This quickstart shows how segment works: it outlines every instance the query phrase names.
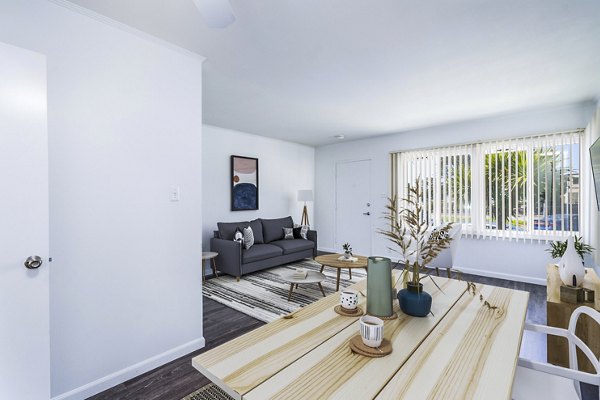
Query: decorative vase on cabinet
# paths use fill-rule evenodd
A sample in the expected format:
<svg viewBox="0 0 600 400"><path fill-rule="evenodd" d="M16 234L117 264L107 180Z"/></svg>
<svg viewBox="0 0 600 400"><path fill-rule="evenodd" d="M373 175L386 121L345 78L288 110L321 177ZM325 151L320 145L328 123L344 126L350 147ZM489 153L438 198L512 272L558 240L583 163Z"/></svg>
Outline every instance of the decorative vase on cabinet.
<svg viewBox="0 0 600 400"><path fill-rule="evenodd" d="M391 317L393 314L391 262L389 258L381 257L368 257L367 282L367 314L378 317Z"/></svg>
<svg viewBox="0 0 600 400"><path fill-rule="evenodd" d="M573 286L577 287L582 285L585 277L585 268L582 260L575 248L574 244L574 240L571 235L567 240L567 246L563 255L558 264L560 277L563 283L568 286Z"/></svg>

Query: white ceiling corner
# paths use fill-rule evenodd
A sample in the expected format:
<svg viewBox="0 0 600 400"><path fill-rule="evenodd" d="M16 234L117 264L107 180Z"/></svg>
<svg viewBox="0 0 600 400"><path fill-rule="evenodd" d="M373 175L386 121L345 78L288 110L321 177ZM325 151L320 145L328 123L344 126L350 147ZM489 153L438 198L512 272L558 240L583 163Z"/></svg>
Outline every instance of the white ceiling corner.
<svg viewBox="0 0 600 400"><path fill-rule="evenodd" d="M192 0L70 0L77 4L207 58L204 74L204 121L208 124L311 145L333 143L338 133L350 140L457 121L597 98L600 93L600 3L596 0L505 0L434 0L427 2L388 0L302 0L230 0L236 19L226 30L207 27Z"/></svg>

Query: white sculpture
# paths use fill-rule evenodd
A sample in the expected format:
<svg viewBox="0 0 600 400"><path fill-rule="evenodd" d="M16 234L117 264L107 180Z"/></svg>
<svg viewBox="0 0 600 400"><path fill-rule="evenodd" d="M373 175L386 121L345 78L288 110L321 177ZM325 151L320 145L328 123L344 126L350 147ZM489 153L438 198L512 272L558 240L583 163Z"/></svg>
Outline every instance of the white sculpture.
<svg viewBox="0 0 600 400"><path fill-rule="evenodd" d="M585 268L582 260L575 248L574 243L574 239L571 235L567 240L567 246L563 255L558 264L560 277L564 284L570 286L581 286L583 283L585 275Z"/></svg>

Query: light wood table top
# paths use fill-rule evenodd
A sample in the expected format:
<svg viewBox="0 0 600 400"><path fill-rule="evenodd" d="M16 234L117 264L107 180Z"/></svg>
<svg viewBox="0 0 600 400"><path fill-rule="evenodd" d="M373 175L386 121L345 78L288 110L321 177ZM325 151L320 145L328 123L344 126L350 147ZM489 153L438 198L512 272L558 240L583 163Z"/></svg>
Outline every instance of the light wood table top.
<svg viewBox="0 0 600 400"><path fill-rule="evenodd" d="M194 358L191 363L202 373L236 399L396 399L447 398L510 399L528 300L528 293L497 287L477 285L478 290L499 310L490 310L482 305L478 295L468 294L466 282L441 278L434 278L443 291L438 291L430 280L424 280L425 289L433 296L432 315L424 318L410 317L399 311L397 301L394 306L399 318L385 322L384 336L392 342L394 350L390 355L380 358L368 358L352 353L348 345L349 340L359 333L358 318L339 316L333 309L339 302L339 294L335 293L294 313L291 319L279 319ZM365 293L366 280L350 286ZM359 305L365 308L366 298L359 294Z"/></svg>
<svg viewBox="0 0 600 400"><path fill-rule="evenodd" d="M325 255L318 256L314 259L317 263L328 266L332 267L345 269L346 268L363 268L367 267L368 263L367 257L356 255L355 256L358 260L354 262L348 261L342 261L337 259L343 254L329 254Z"/></svg>

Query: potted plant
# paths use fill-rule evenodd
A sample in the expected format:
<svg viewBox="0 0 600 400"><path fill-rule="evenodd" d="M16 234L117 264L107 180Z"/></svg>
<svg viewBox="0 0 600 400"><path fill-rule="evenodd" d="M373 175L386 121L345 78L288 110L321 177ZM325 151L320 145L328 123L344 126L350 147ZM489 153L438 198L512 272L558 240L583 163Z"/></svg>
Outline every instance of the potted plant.
<svg viewBox="0 0 600 400"><path fill-rule="evenodd" d="M399 279L403 279L407 287L398 293L398 298L402 311L409 315L423 317L430 313L432 297L423 289L422 279L429 275L425 269L428 264L439 255L443 249L448 248L452 238L448 235L453 223L449 223L436 230L437 235L431 235L430 227L424 217L424 207L422 203L422 191L418 181L413 185L408 185L408 197L401 200L403 207L399 207L397 198L389 198L384 217L389 223L390 229L378 231L394 244L396 248L390 247L391 250L400 254L404 261L404 267Z"/></svg>
<svg viewBox="0 0 600 400"><path fill-rule="evenodd" d="M568 239L564 241L556 241L550 243L550 248L545 250L550 253L553 259L557 259L562 257L567 249L568 243ZM593 247L583 242L582 237L575 235L574 238L574 246L577 253L581 258L583 262L585 254L590 254L594 249Z"/></svg>
<svg viewBox="0 0 600 400"><path fill-rule="evenodd" d="M344 257L346 259L351 259L353 255L352 250L352 248L349 243L345 243L344 245L343 243Z"/></svg>
<svg viewBox="0 0 600 400"><path fill-rule="evenodd" d="M550 252L553 258L560 258L558 265L560 278L565 285L577 287L582 285L585 278L585 268L583 262L585 254L591 254L593 247L584 243L581 237L575 236L569 236L566 241L559 241L551 242L550 248L545 251Z"/></svg>

